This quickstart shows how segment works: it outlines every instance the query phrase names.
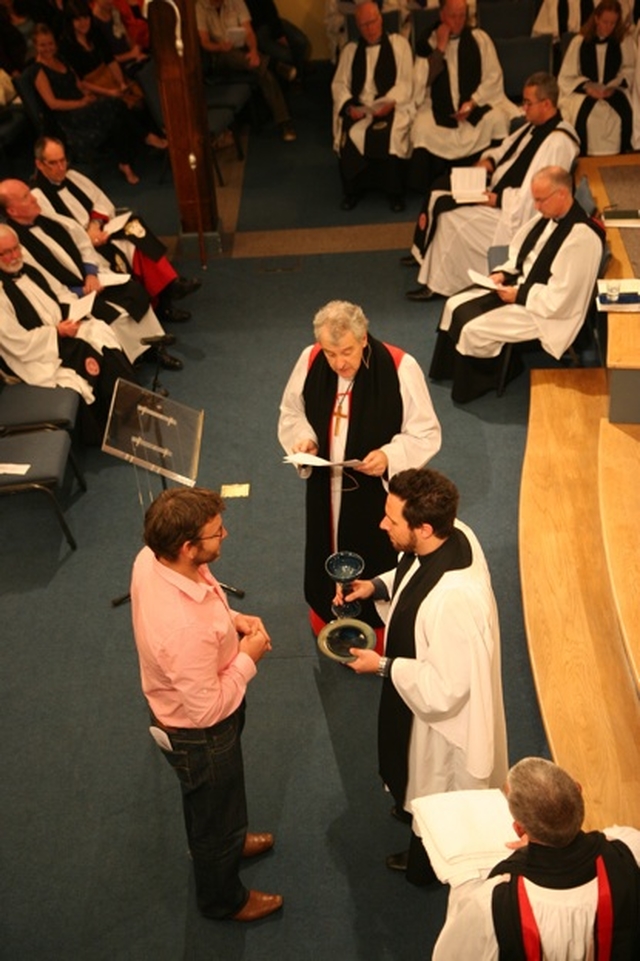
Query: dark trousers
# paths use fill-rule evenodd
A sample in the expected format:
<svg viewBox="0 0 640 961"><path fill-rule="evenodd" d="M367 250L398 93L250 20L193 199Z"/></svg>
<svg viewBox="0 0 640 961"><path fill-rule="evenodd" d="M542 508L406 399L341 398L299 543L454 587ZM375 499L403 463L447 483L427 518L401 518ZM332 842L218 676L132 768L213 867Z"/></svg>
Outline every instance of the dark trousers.
<svg viewBox="0 0 640 961"><path fill-rule="evenodd" d="M239 869L248 822L240 735L244 724L244 704L229 717L208 729L183 729L167 732L173 748L171 752L163 751L164 756L177 775L181 786L185 824L194 870L198 908L205 917L219 919L231 916L243 907L248 898L248 892L240 880Z"/></svg>

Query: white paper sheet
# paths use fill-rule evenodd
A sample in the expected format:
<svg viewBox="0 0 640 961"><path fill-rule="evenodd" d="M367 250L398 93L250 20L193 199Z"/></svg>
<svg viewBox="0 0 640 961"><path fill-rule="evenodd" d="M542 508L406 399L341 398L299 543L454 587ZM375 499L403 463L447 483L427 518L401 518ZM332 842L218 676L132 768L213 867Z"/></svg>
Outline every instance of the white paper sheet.
<svg viewBox="0 0 640 961"><path fill-rule="evenodd" d="M354 467L360 465L362 461L356 460L341 461L333 462L309 453L297 452L285 456L283 459L284 463L290 463L296 466L314 466L319 467L342 466L350 466Z"/></svg>
<svg viewBox="0 0 640 961"><path fill-rule="evenodd" d="M469 268L467 272L469 277L473 284L492 290L497 290L502 289L491 278L486 275L481 274L473 269Z"/></svg>
<svg viewBox="0 0 640 961"><path fill-rule="evenodd" d="M73 301L69 305L69 312L67 320L81 320L91 314L93 305L95 298L95 291L90 293Z"/></svg>
<svg viewBox="0 0 640 961"><path fill-rule="evenodd" d="M131 211L127 211L114 217L104 225L104 232L109 235L113 235L125 226L131 216Z"/></svg>

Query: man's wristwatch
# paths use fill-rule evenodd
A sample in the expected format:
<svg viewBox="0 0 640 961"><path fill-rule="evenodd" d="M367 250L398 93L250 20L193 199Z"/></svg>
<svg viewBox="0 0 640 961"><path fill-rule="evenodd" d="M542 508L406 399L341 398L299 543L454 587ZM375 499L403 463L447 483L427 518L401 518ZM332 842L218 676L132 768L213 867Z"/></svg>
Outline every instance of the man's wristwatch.
<svg viewBox="0 0 640 961"><path fill-rule="evenodd" d="M382 656L379 661L378 668L377 666L376 674L381 677L389 677L392 659L388 657Z"/></svg>

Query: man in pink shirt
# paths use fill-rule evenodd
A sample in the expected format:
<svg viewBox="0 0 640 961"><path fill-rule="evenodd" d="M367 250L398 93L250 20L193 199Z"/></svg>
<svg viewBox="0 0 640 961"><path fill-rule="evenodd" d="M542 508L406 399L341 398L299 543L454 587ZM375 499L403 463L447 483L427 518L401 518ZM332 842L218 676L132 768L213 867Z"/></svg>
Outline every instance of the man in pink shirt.
<svg viewBox="0 0 640 961"><path fill-rule="evenodd" d="M144 528L145 547L139 552L133 567L131 594L134 633L140 664L142 687L152 715L151 733L180 780L186 829L193 863L199 910L207 918L252 921L273 913L284 904L281 896L246 889L239 878L240 859L260 854L274 846L273 834L249 834L240 736L244 723L246 686L256 674L258 662L271 647L270 637L259 617L232 612L221 587L206 566L218 558L227 533L221 519L225 504L216 492L201 488L164 490L146 512Z"/></svg>

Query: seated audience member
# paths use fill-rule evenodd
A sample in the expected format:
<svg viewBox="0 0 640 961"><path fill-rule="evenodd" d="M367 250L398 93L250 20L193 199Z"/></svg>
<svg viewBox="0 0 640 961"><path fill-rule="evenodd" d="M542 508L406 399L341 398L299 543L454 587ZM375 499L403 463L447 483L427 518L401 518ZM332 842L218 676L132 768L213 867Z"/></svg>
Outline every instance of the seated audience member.
<svg viewBox="0 0 640 961"><path fill-rule="evenodd" d="M67 139L81 144L86 149L95 150L106 144L114 151L118 162L118 168L130 184L138 183L139 179L131 166L135 155L137 136L135 125L124 103L112 98L98 99L95 94L83 90L77 76L68 64L58 56L57 43L50 29L44 25L38 25L34 33L36 61L41 67L34 79L35 87L45 106L52 111L61 130Z"/></svg>
<svg viewBox="0 0 640 961"><path fill-rule="evenodd" d="M113 0L94 0L92 7L92 19L94 27L113 56L127 75L133 76L138 68L148 61L148 29L146 48L133 40L124 21L136 22L126 0L122 0L120 5ZM128 18L123 18L122 9L129 10Z"/></svg>
<svg viewBox="0 0 640 961"><path fill-rule="evenodd" d="M557 359L569 348L580 330L590 302L602 257L604 232L573 199L571 174L559 167L547 167L538 172L532 180L531 189L538 215L519 229L510 245L508 260L489 275L498 287L497 291L472 286L449 298L445 303L429 375L436 380L453 377L454 383L452 394L454 401L464 403L495 387L498 362L489 359L497 358L505 344L539 339L544 350Z"/></svg>
<svg viewBox="0 0 640 961"><path fill-rule="evenodd" d="M0 5L0 69L4 70L10 77L20 75L27 62L27 43L21 32L12 24L8 10ZM3 104L0 99L0 106Z"/></svg>
<svg viewBox="0 0 640 961"><path fill-rule="evenodd" d="M6 14L9 24L18 31L23 38L26 46L25 57L26 62L33 60L34 56L33 39L33 34L36 24L30 12L28 4L24 4L13 0L0 0L0 5L2 12ZM0 26L4 32L4 23L0 20Z"/></svg>
<svg viewBox="0 0 640 961"><path fill-rule="evenodd" d="M65 0L21 0L20 6L31 18L37 25L43 24L49 27L51 31L58 40L64 27L64 12Z"/></svg>
<svg viewBox="0 0 640 961"><path fill-rule="evenodd" d="M172 302L196 291L202 285L199 280L180 277L167 259L165 246L136 215L131 215L127 223L114 234L107 233L105 228L116 214L115 206L98 186L83 174L69 167L63 143L56 138L42 137L35 144L35 162L37 171L32 192L45 216L71 217L85 230L91 243L101 256L107 259L112 269L117 270L123 267L125 272L132 273L143 285L154 302L154 308L161 322L183 322L189 319L190 313L175 307Z"/></svg>
<svg viewBox="0 0 640 961"><path fill-rule="evenodd" d="M60 302L57 295L64 291L54 282L53 288L37 267L25 264L17 234L8 226L0 223L0 356L13 374L30 385L46 387L62 386L75 390L92 410L82 413L83 440L99 443L108 415L114 385L119 376L135 383L136 376L110 327L95 318L76 320L66 319L69 305Z"/></svg>
<svg viewBox="0 0 640 961"><path fill-rule="evenodd" d="M4 212L8 222L20 239L25 260L38 268L48 280L53 278L73 295L96 293L92 311L94 316L112 325L120 344L132 363L148 349L142 340L150 337L165 338L164 331L149 304L149 298L141 284L131 277L123 283L112 284L112 271L107 261L95 250L85 232L77 223L69 218L43 216L36 198L25 183L15 180L5 180L0 185L0 211ZM164 369L177 370L182 369L182 361L168 354L163 346L157 349L157 357Z"/></svg>
<svg viewBox="0 0 640 961"><path fill-rule="evenodd" d="M149 26L143 8L146 9L146 4L143 0L139 3L135 0L114 0L115 6L119 11L131 42L138 45L144 52L149 52L150 48L150 37Z"/></svg>
<svg viewBox="0 0 640 961"><path fill-rule="evenodd" d="M271 58L271 64L275 65L276 71L287 80L293 80L297 76L301 76L310 50L310 41L300 28L280 16L274 0L246 0L253 28L256 34L259 50L265 55Z"/></svg>
<svg viewBox="0 0 640 961"><path fill-rule="evenodd" d="M594 4L592 0L567 0L563 3L558 0L542 0L535 19L532 30L532 36L551 35L555 41L559 41L567 32L577 34L592 12Z"/></svg>
<svg viewBox="0 0 640 961"><path fill-rule="evenodd" d="M449 174L437 179L427 196L416 225L411 254L402 258L402 263L409 266L420 264L418 279L421 286L405 294L410 300L421 301L430 299L435 293L448 297L468 285L468 268L484 273L487 267L487 252L490 246L508 244L517 230L536 213L530 189L532 177L537 170L552 165L570 169L579 152L578 138L573 128L563 120L558 109L558 84L550 74L536 72L526 80L523 92L523 106L526 122L498 146L484 151L476 165L485 167L487 172L487 199L485 204L460 205L451 196Z"/></svg>
<svg viewBox="0 0 640 961"><path fill-rule="evenodd" d="M291 142L297 138L285 97L276 76L269 70L269 58L259 52L257 38L244 0L196 0L196 18L200 43L203 50L210 54L210 62L213 73L226 74L236 71L250 71L255 73L260 90L284 141Z"/></svg>
<svg viewBox="0 0 640 961"><path fill-rule="evenodd" d="M472 880L451 890L445 924L433 950L433 961L492 961L497 958L589 959L598 957L626 961L636 961L640 951L640 833L636 828L615 826L599 831L583 832L585 809L581 789L565 770L548 760L530 756L519 761L509 771L504 789L520 842L512 854L493 868L488 879Z"/></svg>
<svg viewBox="0 0 640 961"><path fill-rule="evenodd" d="M580 138L582 154L594 156L614 154L631 151L632 117L630 90L633 81L636 51L632 37L627 35L619 0L601 0L581 30L581 34L572 40L564 57L558 78L560 93L559 106L564 117L574 125Z"/></svg>
<svg viewBox="0 0 640 961"><path fill-rule="evenodd" d="M137 141L160 150L167 149L168 143L156 125L145 101L143 92L139 84L127 77L107 44L95 28L90 9L85 0L70 0L65 9L65 30L60 46L62 53L82 82L83 89L101 98L121 100L131 112L135 127Z"/></svg>
<svg viewBox="0 0 640 961"><path fill-rule="evenodd" d="M504 95L502 70L492 41L484 31L467 27L468 6L465 0L440 0L440 19L421 40L426 54L415 57L413 97L418 110L411 128L411 141L414 151L426 151L429 159L427 180L431 181L454 161L471 157L508 135L510 120L519 114L518 108Z"/></svg>
<svg viewBox="0 0 640 961"><path fill-rule="evenodd" d="M342 53L332 82L334 148L338 154L344 195L341 208L348 211L356 205L368 181L374 180L387 192L392 210L404 210L402 161L410 153L409 132L412 111L411 98L412 55L409 43L400 34L386 34L379 8L374 2L364 2L356 8L356 22L361 36L359 41L347 44Z"/></svg>
<svg viewBox="0 0 640 961"><path fill-rule="evenodd" d="M355 12L356 7L365 0L326 0L324 20L331 61L335 64L341 51L349 39L346 14ZM397 26L392 28L388 32L399 32L408 40L411 32L411 14L412 6L425 5L421 0L374 0L383 14L392 13L398 13ZM395 17L390 19L395 22Z"/></svg>

